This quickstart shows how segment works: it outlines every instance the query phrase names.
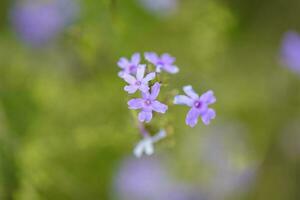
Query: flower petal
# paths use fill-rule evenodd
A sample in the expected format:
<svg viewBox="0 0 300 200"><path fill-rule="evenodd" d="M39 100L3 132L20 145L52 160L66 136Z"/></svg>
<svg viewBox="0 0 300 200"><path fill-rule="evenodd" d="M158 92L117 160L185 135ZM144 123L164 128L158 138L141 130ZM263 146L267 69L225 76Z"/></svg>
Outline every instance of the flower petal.
<svg viewBox="0 0 300 200"><path fill-rule="evenodd" d="M193 108L188 112L186 119L186 124L191 127L195 127L195 126L198 122L199 113L197 109Z"/></svg>
<svg viewBox="0 0 300 200"><path fill-rule="evenodd" d="M152 103L152 107L154 111L161 113L165 113L167 111L168 107L168 106L164 104L159 102L160 101L153 101Z"/></svg>
<svg viewBox="0 0 300 200"><path fill-rule="evenodd" d="M140 62L141 59L140 54L141 53L134 53L131 58L131 64L133 64L137 66Z"/></svg>
<svg viewBox="0 0 300 200"><path fill-rule="evenodd" d="M141 111L138 116L139 120L139 121L148 123L149 122L151 121L152 117L152 112L150 111Z"/></svg>
<svg viewBox="0 0 300 200"><path fill-rule="evenodd" d="M130 86L126 86L125 85L124 90L130 94L131 94L135 93L138 89L138 87L134 85L128 85Z"/></svg>
<svg viewBox="0 0 300 200"><path fill-rule="evenodd" d="M149 91L149 86L145 84L142 84L139 88L139 90L143 92L144 93L150 92Z"/></svg>
<svg viewBox="0 0 300 200"><path fill-rule="evenodd" d="M194 91L191 85L189 85L184 87L183 88L184 92L190 97L195 100L199 98L198 94Z"/></svg>
<svg viewBox="0 0 300 200"><path fill-rule="evenodd" d="M143 82L146 82L144 83L148 82L147 83L150 81L154 79L156 75L156 73L154 72L147 74L145 78L144 77Z"/></svg>
<svg viewBox="0 0 300 200"><path fill-rule="evenodd" d="M145 147L145 154L150 156L151 155L154 153L154 149L152 141L149 139L150 140L146 142Z"/></svg>
<svg viewBox="0 0 300 200"><path fill-rule="evenodd" d="M146 52L144 55L146 60L152 63L152 64L156 64L159 60L159 58L157 54L153 52Z"/></svg>
<svg viewBox="0 0 300 200"><path fill-rule="evenodd" d="M201 95L200 100L201 101L208 105L216 102L216 99L214 95L213 91L210 90Z"/></svg>
<svg viewBox="0 0 300 200"><path fill-rule="evenodd" d="M139 109L143 108L144 102L144 100L140 98L138 99L133 99L129 101L128 102L129 109L132 109L136 110L134 109Z"/></svg>
<svg viewBox="0 0 300 200"><path fill-rule="evenodd" d="M124 73L123 78L126 82L132 85L134 85L136 82L136 78L131 75L127 73Z"/></svg>
<svg viewBox="0 0 300 200"><path fill-rule="evenodd" d="M161 60L166 64L170 65L175 62L176 58L171 56L170 54L166 53L165 53L161 56Z"/></svg>
<svg viewBox="0 0 300 200"><path fill-rule="evenodd" d="M117 64L119 67L123 69L128 67L130 64L128 60L126 58L122 57L123 58L120 58Z"/></svg>
<svg viewBox="0 0 300 200"><path fill-rule="evenodd" d="M176 96L175 97L173 103L175 104L182 105L186 105L192 107L190 106L194 106L193 105L194 100L187 96L183 95L178 95Z"/></svg>
<svg viewBox="0 0 300 200"><path fill-rule="evenodd" d="M209 125L211 120L215 118L216 117L216 113L213 109L209 108L201 117L202 117L202 120L205 125Z"/></svg>
<svg viewBox="0 0 300 200"><path fill-rule="evenodd" d="M133 152L136 157L139 158L142 156L144 149L144 148L143 144L139 143L138 143L134 149L134 151Z"/></svg>
<svg viewBox="0 0 300 200"><path fill-rule="evenodd" d="M146 66L147 65L139 65L137 69L137 75L136 76L137 80L142 80L144 77Z"/></svg>
<svg viewBox="0 0 300 200"><path fill-rule="evenodd" d="M143 99L149 99L150 98L150 94L149 90L146 92L142 92L141 94Z"/></svg>
<svg viewBox="0 0 300 200"><path fill-rule="evenodd" d="M179 72L179 68L177 66L173 65L164 65L163 68L166 72L173 74L174 74Z"/></svg>
<svg viewBox="0 0 300 200"><path fill-rule="evenodd" d="M158 97L160 90L160 85L157 81L152 87L150 97L152 100L156 99Z"/></svg>
<svg viewBox="0 0 300 200"><path fill-rule="evenodd" d="M123 79L124 79L124 76L125 72L124 71L120 71L118 74L119 77Z"/></svg>

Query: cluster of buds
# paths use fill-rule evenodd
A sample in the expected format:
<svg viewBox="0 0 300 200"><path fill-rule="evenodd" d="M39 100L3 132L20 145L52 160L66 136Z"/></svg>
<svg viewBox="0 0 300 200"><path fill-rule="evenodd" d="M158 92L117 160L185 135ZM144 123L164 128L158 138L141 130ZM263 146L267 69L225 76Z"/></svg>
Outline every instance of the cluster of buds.
<svg viewBox="0 0 300 200"><path fill-rule="evenodd" d="M160 73L175 74L179 72L179 68L174 64L175 58L166 53L160 56L153 52L145 52L144 57L148 64L141 64L141 56L139 52L132 55L131 60L123 57L118 61L118 66L122 69L118 75L128 84L123 89L129 94L140 93L140 97L129 100L128 103L129 109L134 110L139 110L137 117L139 129L143 138L134 149L134 154L138 157L142 156L143 153L150 155L154 153L153 143L157 142L167 135L166 131L160 127L160 131L157 135L151 136L145 127L144 123L150 123L153 117L153 112L164 114L167 112L169 104L161 102L157 100L159 96L161 87L164 83L160 78ZM186 124L191 127L195 127L198 122L198 119L201 118L204 124L208 125L212 119L214 119L216 115L214 109L208 107L209 105L214 103L216 99L213 92L210 90L200 96L193 90L192 86L189 85L182 88L186 95L177 95L175 96L172 104L183 105L190 107L190 109L186 117Z"/></svg>

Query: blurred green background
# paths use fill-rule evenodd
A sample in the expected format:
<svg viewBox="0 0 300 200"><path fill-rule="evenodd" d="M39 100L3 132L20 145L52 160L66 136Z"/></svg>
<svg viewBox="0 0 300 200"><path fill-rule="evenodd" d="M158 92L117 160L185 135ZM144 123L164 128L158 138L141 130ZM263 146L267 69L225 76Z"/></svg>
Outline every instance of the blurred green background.
<svg viewBox="0 0 300 200"><path fill-rule="evenodd" d="M180 68L180 73L170 78L170 85L180 90L183 85L192 84L199 93L209 89L213 89L218 100L214 107L217 112L217 117L208 128L201 123L194 129L187 127L184 122L186 108L170 107L168 117L172 118L174 133L156 146L156 156L166 158L168 167L174 177L196 187L211 177L203 175L208 168L204 161L194 161L200 154L204 139L213 132L221 132L221 143L227 138L243 137L247 145L246 153L238 149L240 142L231 143L227 148L229 157L239 162L238 166L254 167L255 174L250 186L245 189L236 188L219 199L292 200L300 200L300 76L280 64L280 47L283 34L289 30L300 31L300 0L175 0L172 8L166 7L156 10L139 0L85 0L74 2L77 6L76 16L51 38L41 44L33 44L22 37L22 33L12 21L12 11L18 3L44 3L50 1L21 1L1 0L0 5L0 200L67 199L100 199L125 199L120 195L115 195L117 190L114 181L124 160L131 156L133 148L140 138L126 105L127 95L123 90L124 84L117 75L119 69L116 64L121 56L129 57L135 52L154 51L160 53L168 52L177 58L176 63ZM232 137L231 132L236 132L236 136ZM213 144L209 149L214 152Z"/></svg>

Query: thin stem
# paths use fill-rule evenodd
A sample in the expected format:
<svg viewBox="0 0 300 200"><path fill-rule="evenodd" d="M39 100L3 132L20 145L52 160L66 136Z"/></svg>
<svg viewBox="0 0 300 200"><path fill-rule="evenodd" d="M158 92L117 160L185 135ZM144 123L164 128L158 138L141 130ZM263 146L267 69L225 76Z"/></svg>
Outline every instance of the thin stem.
<svg viewBox="0 0 300 200"><path fill-rule="evenodd" d="M146 129L143 123L139 122L138 123L138 127L142 136L144 137L148 137L151 135L149 133Z"/></svg>

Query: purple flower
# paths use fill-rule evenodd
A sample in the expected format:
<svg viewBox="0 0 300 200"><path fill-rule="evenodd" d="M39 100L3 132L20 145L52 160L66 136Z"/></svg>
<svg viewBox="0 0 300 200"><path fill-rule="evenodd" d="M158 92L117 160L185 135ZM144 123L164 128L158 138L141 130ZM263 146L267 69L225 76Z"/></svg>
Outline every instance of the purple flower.
<svg viewBox="0 0 300 200"><path fill-rule="evenodd" d="M160 197L167 191L169 190L172 184L171 177L166 169L166 166L156 157L143 157L145 158L137 159L131 158L127 159L123 162L117 175L115 179L115 188L118 195L122 200L139 200L143 199L147 200L164 199Z"/></svg>
<svg viewBox="0 0 300 200"><path fill-rule="evenodd" d="M290 31L285 34L282 44L281 54L283 63L296 72L300 73L300 36L298 33Z"/></svg>
<svg viewBox="0 0 300 200"><path fill-rule="evenodd" d="M212 91L209 91L205 93L201 96L199 97L197 93L193 90L192 86L185 86L183 89L187 96L183 95L179 95L175 96L174 103L175 104L180 104L189 106L191 108L187 115L186 120L186 124L190 126L190 127L194 127L197 123L198 122L198 118L201 117L204 124L207 125L210 123L210 120L215 118L216 114L214 110L210 108L207 106L215 102L216 100Z"/></svg>
<svg viewBox="0 0 300 200"><path fill-rule="evenodd" d="M160 73L163 70L169 73L174 74L179 72L179 68L172 64L175 62L175 58L166 53L161 55L161 57L159 57L156 53L152 52L146 52L145 55L146 60L148 60L148 61L156 66L156 72Z"/></svg>
<svg viewBox="0 0 300 200"><path fill-rule="evenodd" d="M63 0L65 1L57 0L49 1L46 3L37 3L36 1L28 0L23 3L18 3L13 7L11 16L12 20L12 24L14 28L19 35L22 40L30 44L35 46L39 46L48 42L55 38L58 34L62 32L65 26L71 22L75 17L77 11L75 8L77 7L73 1L69 0ZM63 5L69 5L67 7Z"/></svg>
<svg viewBox="0 0 300 200"><path fill-rule="evenodd" d="M155 83L152 88L151 90L151 94L150 92L145 92L147 93L142 92L142 98L133 99L128 102L129 108L132 109L136 110L137 109L141 109L141 111L138 116L139 121L144 122L150 122L152 118L152 111L155 111L160 113L164 113L167 111L168 107L167 105L163 104L156 100L160 91L160 85L159 83Z"/></svg>
<svg viewBox="0 0 300 200"><path fill-rule="evenodd" d="M144 9L148 11L149 13L154 15L158 17L165 17L169 16L173 14L177 11L178 5L178 0L138 0L138 1Z"/></svg>
<svg viewBox="0 0 300 200"><path fill-rule="evenodd" d="M156 74L153 72L146 75L146 77L144 77L146 68L146 65L139 65L139 68L138 66L136 77L126 73L123 76L124 80L131 85L125 86L124 90L131 94L135 93L138 89L139 90L145 93L149 91L149 89L148 82L154 79Z"/></svg>
<svg viewBox="0 0 300 200"><path fill-rule="evenodd" d="M123 78L124 74L128 74L135 75L137 72L137 70L141 60L140 54L138 53L136 53L132 55L131 60L127 60L129 59L123 57L121 58L120 59L117 64L122 70L122 71L118 73L119 77Z"/></svg>

